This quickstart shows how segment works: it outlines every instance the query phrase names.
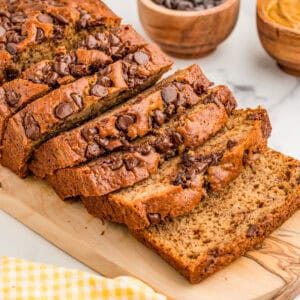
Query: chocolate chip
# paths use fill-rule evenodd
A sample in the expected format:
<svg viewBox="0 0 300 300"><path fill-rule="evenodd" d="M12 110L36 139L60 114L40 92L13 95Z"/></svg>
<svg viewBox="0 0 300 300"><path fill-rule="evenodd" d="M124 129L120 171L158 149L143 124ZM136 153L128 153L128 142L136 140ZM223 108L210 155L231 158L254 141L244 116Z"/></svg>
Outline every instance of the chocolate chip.
<svg viewBox="0 0 300 300"><path fill-rule="evenodd" d="M244 166L247 165L248 161L249 154L249 150L247 148L244 152L242 160Z"/></svg>
<svg viewBox="0 0 300 300"><path fill-rule="evenodd" d="M90 73L86 65L74 65L74 64L70 66L70 71L71 75L75 76L76 77L82 77L86 76Z"/></svg>
<svg viewBox="0 0 300 300"><path fill-rule="evenodd" d="M4 36L6 32L5 27L4 29L1 25L0 28L0 38Z"/></svg>
<svg viewBox="0 0 300 300"><path fill-rule="evenodd" d="M128 171L131 171L139 165L140 161L135 157L128 157L130 158L125 158L124 160L125 166Z"/></svg>
<svg viewBox="0 0 300 300"><path fill-rule="evenodd" d="M50 72L45 79L45 81L48 85L52 86L56 86L57 84L57 80L59 77L59 75L55 72Z"/></svg>
<svg viewBox="0 0 300 300"><path fill-rule="evenodd" d="M80 110L81 109L83 108L83 99L81 95L76 93L73 93L70 95L73 100Z"/></svg>
<svg viewBox="0 0 300 300"><path fill-rule="evenodd" d="M17 44L13 43L8 43L6 46L6 50L12 55L16 55L17 53Z"/></svg>
<svg viewBox="0 0 300 300"><path fill-rule="evenodd" d="M227 145L227 149L229 149L229 150L236 146L237 144L237 142L232 140L228 140Z"/></svg>
<svg viewBox="0 0 300 300"><path fill-rule="evenodd" d="M60 103L55 109L55 113L56 117L60 119L64 119L69 116L74 112L71 104L67 102L62 102L64 103Z"/></svg>
<svg viewBox="0 0 300 300"><path fill-rule="evenodd" d="M296 180L297 184L300 185L300 175Z"/></svg>
<svg viewBox="0 0 300 300"><path fill-rule="evenodd" d="M97 84L93 86L90 92L92 96L93 95L99 97L104 97L108 95L108 91L107 88L102 86L98 84Z"/></svg>
<svg viewBox="0 0 300 300"><path fill-rule="evenodd" d="M152 149L150 145L148 144L143 144L145 145L141 145L138 149L138 150L141 154L145 156L146 155L150 154L150 153Z"/></svg>
<svg viewBox="0 0 300 300"><path fill-rule="evenodd" d="M87 13L85 13L80 19L77 23L77 29L86 28L88 24L88 20L92 17Z"/></svg>
<svg viewBox="0 0 300 300"><path fill-rule="evenodd" d="M86 152L86 154L85 154L88 159L94 158L101 155L105 152L98 144L94 143L89 145L88 146Z"/></svg>
<svg viewBox="0 0 300 300"><path fill-rule="evenodd" d="M147 53L140 51L138 51L134 53L134 60L140 65L145 65L149 62L149 58L148 54L145 54Z"/></svg>
<svg viewBox="0 0 300 300"><path fill-rule="evenodd" d="M69 23L69 21L63 16L59 14L55 14L55 16L54 16L57 21L63 25L68 25Z"/></svg>
<svg viewBox="0 0 300 300"><path fill-rule="evenodd" d="M100 136L96 136L94 139L99 145L105 148L109 145L109 139L107 138L101 138Z"/></svg>
<svg viewBox="0 0 300 300"><path fill-rule="evenodd" d="M11 15L10 14L8 11L1 9L0 10L0 17L3 17L10 18Z"/></svg>
<svg viewBox="0 0 300 300"><path fill-rule="evenodd" d="M177 99L177 90L175 86L173 85L168 85L168 86L163 88L161 92L162 99L168 104L175 102Z"/></svg>
<svg viewBox="0 0 300 300"><path fill-rule="evenodd" d="M152 225L158 225L161 221L161 217L159 213L149 213L148 212L147 217L149 221Z"/></svg>
<svg viewBox="0 0 300 300"><path fill-rule="evenodd" d="M118 117L116 123L116 127L120 130L126 132L128 129L128 127L135 123L136 119L136 117L135 115L127 114Z"/></svg>
<svg viewBox="0 0 300 300"><path fill-rule="evenodd" d="M5 94L6 96L6 102L10 105L8 106L14 107L18 104L21 96L17 93L16 92L11 90L7 90Z"/></svg>
<svg viewBox="0 0 300 300"><path fill-rule="evenodd" d="M8 67L4 69L4 75L7 81L10 81L17 78L18 77L20 72L16 69L12 67Z"/></svg>
<svg viewBox="0 0 300 300"><path fill-rule="evenodd" d="M53 23L53 19L50 15L46 14L40 14L38 17L38 21L42 23L54 24Z"/></svg>
<svg viewBox="0 0 300 300"><path fill-rule="evenodd" d="M112 72L112 69L110 65L108 65L108 66L104 68L99 70L98 75L101 76L106 76Z"/></svg>
<svg viewBox="0 0 300 300"><path fill-rule="evenodd" d="M111 34L109 36L109 42L112 46L116 46L120 44L120 40L119 37L115 36L117 35Z"/></svg>
<svg viewBox="0 0 300 300"><path fill-rule="evenodd" d="M153 118L157 124L161 126L162 125L164 124L166 120L166 116L163 112L159 110L155 110L153 113Z"/></svg>
<svg viewBox="0 0 300 300"><path fill-rule="evenodd" d="M96 128L83 128L81 132L81 134L86 141L88 142L93 140L98 133L99 135L99 130Z"/></svg>
<svg viewBox="0 0 300 300"><path fill-rule="evenodd" d="M171 149L172 149L174 145L173 144L171 141L169 136L167 135L157 138L156 140L153 144L153 145L158 152L162 153L166 153Z"/></svg>
<svg viewBox="0 0 300 300"><path fill-rule="evenodd" d="M24 117L23 122L24 127L26 136L31 139L34 140L38 139L40 135L40 129L39 125L31 114L27 113L26 113Z"/></svg>
<svg viewBox="0 0 300 300"><path fill-rule="evenodd" d="M123 161L121 157L114 157L110 162L110 167L112 170L116 170L120 169L123 165Z"/></svg>
<svg viewBox="0 0 300 300"><path fill-rule="evenodd" d="M64 38L64 30L62 26L56 25L55 24L53 32L54 34L55 39L58 39L59 40Z"/></svg>
<svg viewBox="0 0 300 300"><path fill-rule="evenodd" d="M100 77L98 81L99 81L99 85L100 84L103 86L107 87L111 87L112 85L113 84L111 79L107 76L102 76L104 77Z"/></svg>
<svg viewBox="0 0 300 300"><path fill-rule="evenodd" d="M56 72L60 75L65 76L70 74L69 68L67 63L63 62L57 62L54 64L54 68L55 72Z"/></svg>
<svg viewBox="0 0 300 300"><path fill-rule="evenodd" d="M16 13L12 15L10 19L12 23L24 23L26 19L26 15L24 13L20 12L16 12Z"/></svg>
<svg viewBox="0 0 300 300"><path fill-rule="evenodd" d="M246 237L249 238L253 237L258 236L259 232L259 228L255 225L249 225L249 226L246 233Z"/></svg>
<svg viewBox="0 0 300 300"><path fill-rule="evenodd" d="M180 146L179 145L183 144L183 138L180 133L179 133L175 131L173 132L172 132L171 136L173 143L176 148Z"/></svg>
<svg viewBox="0 0 300 300"><path fill-rule="evenodd" d="M190 155L186 152L184 152L182 156L182 163L184 166L189 167L193 166L196 162L196 160L194 156Z"/></svg>
<svg viewBox="0 0 300 300"><path fill-rule="evenodd" d="M37 28L36 37L36 42L40 43L41 42L45 39L45 35L43 30L41 28Z"/></svg>
<svg viewBox="0 0 300 300"><path fill-rule="evenodd" d="M88 49L93 49L97 48L98 44L98 42L94 36L92 35L88 35L86 38L86 45Z"/></svg>

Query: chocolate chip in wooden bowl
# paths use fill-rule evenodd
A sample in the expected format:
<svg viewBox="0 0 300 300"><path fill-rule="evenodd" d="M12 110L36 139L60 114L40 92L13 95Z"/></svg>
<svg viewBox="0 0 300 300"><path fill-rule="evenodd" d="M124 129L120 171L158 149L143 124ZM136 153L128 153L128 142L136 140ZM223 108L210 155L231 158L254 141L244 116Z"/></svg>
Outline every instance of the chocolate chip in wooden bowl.
<svg viewBox="0 0 300 300"><path fill-rule="evenodd" d="M99 84L97 84L93 86L90 92L91 94L91 95L103 98L104 97L108 95L108 89L105 87Z"/></svg>
<svg viewBox="0 0 300 300"><path fill-rule="evenodd" d="M149 213L148 212L147 217L149 221L152 225L158 225L161 221L161 217L159 213Z"/></svg>
<svg viewBox="0 0 300 300"><path fill-rule="evenodd" d="M46 14L40 14L37 19L38 19L38 21L42 23L53 24L53 19L50 15Z"/></svg>
<svg viewBox="0 0 300 300"><path fill-rule="evenodd" d="M9 106L14 107L18 104L21 97L19 94L14 91L10 90L7 90L5 93L6 98L5 98L7 103L8 103Z"/></svg>
<svg viewBox="0 0 300 300"><path fill-rule="evenodd" d="M138 166L140 162L138 158L134 157L129 157L124 159L125 166L128 171L131 171Z"/></svg>
<svg viewBox="0 0 300 300"><path fill-rule="evenodd" d="M130 126L135 123L136 119L136 116L132 114L126 114L122 115L117 118L116 125L117 128L122 131L127 132L127 131L129 127Z"/></svg>
<svg viewBox="0 0 300 300"><path fill-rule="evenodd" d="M77 93L73 93L70 95L73 100L79 109L82 109L83 107L83 99L81 95Z"/></svg>
<svg viewBox="0 0 300 300"><path fill-rule="evenodd" d="M23 124L25 131L26 136L31 139L34 140L38 139L40 135L40 129L39 125L31 114L27 113L26 113L23 120Z"/></svg>
<svg viewBox="0 0 300 300"><path fill-rule="evenodd" d="M62 102L64 103L60 103L55 109L55 116L60 119L64 119L72 114L74 111L71 104L67 102Z"/></svg>
<svg viewBox="0 0 300 300"><path fill-rule="evenodd" d="M135 62L136 62L140 65L146 65L149 61L149 55L144 52L140 51L138 51L134 53L134 58Z"/></svg>
<svg viewBox="0 0 300 300"><path fill-rule="evenodd" d="M168 85L168 86L163 88L161 92L162 99L168 104L174 103L177 99L177 95L178 95L176 87L173 85Z"/></svg>
<svg viewBox="0 0 300 300"><path fill-rule="evenodd" d="M196 11L208 9L212 8L221 4L225 1L223 0L153 0L153 2L157 4L165 7L169 9L179 10L184 11Z"/></svg>

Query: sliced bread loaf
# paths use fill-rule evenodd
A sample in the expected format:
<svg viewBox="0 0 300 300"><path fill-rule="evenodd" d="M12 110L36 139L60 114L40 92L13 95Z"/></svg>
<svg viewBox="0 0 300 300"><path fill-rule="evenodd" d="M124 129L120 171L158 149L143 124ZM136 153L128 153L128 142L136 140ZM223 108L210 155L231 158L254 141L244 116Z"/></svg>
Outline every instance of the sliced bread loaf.
<svg viewBox="0 0 300 300"><path fill-rule="evenodd" d="M101 196L124 187L127 187L148 177L153 173L157 171L159 163L169 158L177 155L179 151L183 151L187 147L195 147L202 144L224 126L228 118L225 106L221 101L230 102L229 107L235 108L235 100L230 92L226 87L222 86L211 90L209 93L201 97L198 104L176 116L152 134L128 144L127 150L115 152L107 156L102 157L88 164L84 164L77 167L58 170L52 175L48 176L47 179L62 199L79 196ZM195 94L194 97L198 98Z"/></svg>
<svg viewBox="0 0 300 300"><path fill-rule="evenodd" d="M251 164L259 152L263 152L266 147L266 142L271 130L269 121L266 111L257 108L257 110L235 111L224 128L202 146L195 149L186 151L181 158L177 157L168 161L160 167L158 171L146 180L138 183L131 187L100 197L82 197L85 206L90 213L98 217L125 224L130 228L139 229L159 223L163 220L185 214L192 210L206 194L208 188L215 190L220 190L239 175L246 163ZM258 120L251 120L253 115L260 116Z"/></svg>
<svg viewBox="0 0 300 300"><path fill-rule="evenodd" d="M114 63L99 71L96 75L79 79L72 83L63 86L55 90L43 97L31 103L12 117L9 121L4 136L2 151L1 163L12 170L18 175L22 177L26 176L28 171L28 167L27 163L31 156L33 149L46 140L65 130L72 128L86 120L103 112L113 106L136 94L156 82L172 65L172 61L157 47L153 45L149 45L140 49L133 54L129 54L125 58ZM109 79L109 85L104 84L104 77Z"/></svg>
<svg viewBox="0 0 300 300"><path fill-rule="evenodd" d="M46 1L42 0L28 1L20 0L0 0L1 13L0 18L1 33L0 36L0 84L17 78L22 71L43 60L54 59L57 47L64 46L69 52L77 44L78 40L86 37L91 33L101 32L106 27L110 28L119 27L121 19L114 14L102 1L83 0Z"/></svg>
<svg viewBox="0 0 300 300"><path fill-rule="evenodd" d="M195 106L200 100L200 95L208 90L210 83L197 65L193 65L187 69L178 71L155 86L146 91L135 98L88 122L83 125L72 130L64 133L42 144L35 152L29 168L38 177L43 178L48 175L52 175L55 170L76 166L81 163L85 162L114 150L123 148L127 146L129 142L139 137L143 137L153 129L164 124L171 117L182 112L185 108ZM218 90L221 92L227 93L226 88ZM175 91L174 96L171 91Z"/></svg>
<svg viewBox="0 0 300 300"><path fill-rule="evenodd" d="M152 226L145 230L132 231L133 235L160 255L192 283L197 283L217 271L221 269L253 248L260 245L267 236L291 216L300 206L300 162L269 149L266 153L262 154L254 164L245 168L237 179L231 183L220 193L210 193L192 212L184 216L168 221L163 224Z"/></svg>
<svg viewBox="0 0 300 300"><path fill-rule="evenodd" d="M126 25L112 31L105 31L94 36L90 35L78 44L78 48L66 53L64 48L60 50L54 60L47 60L39 62L23 72L18 79L7 82L0 87L0 141L2 139L8 119L14 114L34 100L43 96L52 90L74 81L78 78L93 74L112 62L125 56L129 53L134 52L146 44L145 40L129 25Z"/></svg>

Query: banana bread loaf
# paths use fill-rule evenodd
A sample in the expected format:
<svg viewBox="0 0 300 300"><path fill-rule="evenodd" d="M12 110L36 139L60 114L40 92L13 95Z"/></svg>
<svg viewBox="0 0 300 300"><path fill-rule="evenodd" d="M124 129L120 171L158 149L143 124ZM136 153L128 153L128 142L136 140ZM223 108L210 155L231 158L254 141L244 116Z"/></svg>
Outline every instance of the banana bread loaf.
<svg viewBox="0 0 300 300"><path fill-rule="evenodd" d="M141 229L152 224L157 224L166 219L182 215L191 211L207 193L207 189L220 190L239 175L245 164L249 164L255 159L259 152L263 152L266 147L266 142L271 130L269 121L266 111L258 109L254 110L238 111L234 112L224 129L207 141L204 145L193 150L188 150L181 156L170 160L161 166L158 171L146 180L138 183L131 187L100 197L82 197L83 203L90 213L98 217L125 224L129 227L135 229ZM253 115L260 115L260 120L248 120Z"/></svg>
<svg viewBox="0 0 300 300"><path fill-rule="evenodd" d="M63 46L69 51L77 44L78 40L88 36L91 33L101 32L104 28L111 28L118 27L121 21L105 4L100 1L88 0L53 0L49 1L39 0L0 0L0 5L1 9L0 16L0 86L4 81L9 81L18 77L22 71L39 62L45 60L53 59L57 48Z"/></svg>
<svg viewBox="0 0 300 300"><path fill-rule="evenodd" d="M81 48L75 49L68 53L65 53L65 49L60 50L54 60L46 60L40 62L21 73L19 78L3 84L0 88L0 141L1 143L8 119L14 114L34 100L43 96L52 90L62 85L70 83L79 78L95 73L105 66L122 57L137 50L146 44L145 40L129 25L126 25L112 31L105 31L95 36L90 35L77 46Z"/></svg>
<svg viewBox="0 0 300 300"><path fill-rule="evenodd" d="M207 91L210 83L197 65L193 65L188 68L177 72L143 93L122 105L110 111L75 129L64 133L42 144L35 152L29 167L32 172L38 177L43 178L48 175L52 175L55 170L72 167L114 150L126 147L130 141L144 136L155 128L160 126L167 122L170 117L186 107L191 107L201 101L198 96ZM167 91L172 91L175 86L181 89L176 92L176 109L173 109L173 105L169 100ZM227 90L224 88L218 91L226 94Z"/></svg>
<svg viewBox="0 0 300 300"><path fill-rule="evenodd" d="M160 78L172 65L172 61L154 45L149 45L138 50L133 54L128 54L125 58L114 63L101 70L93 76L81 78L69 84L62 86L43 97L29 104L23 109L9 119L3 141L1 163L12 170L18 175L22 177L26 176L28 172L28 162L35 147L36 147L46 140L81 123L87 119L102 113L111 107L138 93L142 90L150 86ZM109 83L105 82L108 77Z"/></svg>
<svg viewBox="0 0 300 300"><path fill-rule="evenodd" d="M147 178L152 174L156 172L160 163L176 155L187 147L194 148L202 144L224 126L228 118L225 106L221 101L222 99L226 103L230 103L230 107L234 107L235 100L229 90L225 87L221 86L214 89L209 93L200 97L199 104L191 108L186 110L163 125L152 134L135 141L128 145L128 150L119 151L100 158L88 164L84 164L77 167L58 170L52 175L47 177L48 181L62 199L80 196L101 196L124 187L126 187Z"/></svg>
<svg viewBox="0 0 300 300"><path fill-rule="evenodd" d="M245 167L240 176L226 187L221 193L210 192L208 196L190 213L186 215L159 225L152 226L145 230L132 231L133 235L156 252L192 283L197 283L219 270L262 243L265 238L291 216L300 206L300 162L274 151L270 150L259 156L258 160L251 166Z"/></svg>

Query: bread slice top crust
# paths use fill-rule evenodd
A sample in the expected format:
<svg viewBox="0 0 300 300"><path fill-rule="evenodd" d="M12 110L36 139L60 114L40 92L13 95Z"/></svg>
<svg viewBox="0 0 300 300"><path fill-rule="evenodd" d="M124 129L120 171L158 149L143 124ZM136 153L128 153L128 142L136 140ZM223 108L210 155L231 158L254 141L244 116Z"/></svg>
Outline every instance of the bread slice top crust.
<svg viewBox="0 0 300 300"><path fill-rule="evenodd" d="M246 167L238 178L227 186L221 193L210 193L192 212L184 216L168 221L163 224L152 226L145 230L132 231L133 235L160 255L192 283L197 283L213 273L221 269L237 258L261 243L268 235L285 221L300 205L300 162L272 150L268 151L259 157L254 164Z"/></svg>
<svg viewBox="0 0 300 300"><path fill-rule="evenodd" d="M159 167L158 171L145 180L125 189L100 197L82 197L84 204L90 213L101 218L105 218L115 222L124 223L129 227L137 229L143 228L159 222L170 217L173 218L191 211L206 194L207 189L220 190L239 175L243 168L244 164L251 163L259 153L265 150L270 131L270 124L266 111L262 109L235 111L227 123L227 126L201 146L192 150L185 151L182 157L176 157L167 161ZM260 120L251 120L252 116L260 114Z"/></svg>
<svg viewBox="0 0 300 300"><path fill-rule="evenodd" d="M118 149L126 148L129 142L139 137L143 137L154 129L164 124L172 117L177 114L186 107L191 107L195 105L200 101L198 95L205 93L210 85L210 83L197 65L192 65L186 69L178 71L169 77L163 80L155 86L143 92L136 97L81 126L57 136L43 144L35 151L30 167L31 171L38 177L43 178L48 175L52 175L57 170L75 166ZM175 95L174 105L169 99L166 93L178 86Z"/></svg>
<svg viewBox="0 0 300 300"><path fill-rule="evenodd" d="M106 27L111 28L118 27L121 21L102 1L84 0L31 1L25 0L11 1L1 0L0 5L2 13L0 17L1 34L0 39L0 85L4 82L17 78L21 72L38 62L47 59L52 59L55 55L56 48L63 46L69 51L74 47L81 37L88 36L90 32L95 32Z"/></svg>
<svg viewBox="0 0 300 300"><path fill-rule="evenodd" d="M189 86L188 95L193 95L194 102L199 101L198 105L195 105L188 109L182 109L167 122L151 134L130 143L124 149L99 158L88 163L82 164L76 167L57 170L54 174L47 177L48 182L53 186L55 190L62 199L79 196L101 196L124 187L129 186L146 178L157 171L159 164L168 159L175 156L187 147L196 147L202 144L224 126L228 118L227 112L225 106L229 103L229 107L235 107L235 100L228 88L223 86L211 89L208 93L198 97ZM178 92L181 96L185 93Z"/></svg>
<svg viewBox="0 0 300 300"><path fill-rule="evenodd" d="M142 60L137 63L134 58L134 54L128 54L125 58L114 63L101 70L93 76L85 77L79 79L69 84L65 85L41 98L31 103L9 119L3 142L1 162L4 166L8 167L21 177L27 176L28 172L28 162L34 149L43 142L65 130L71 129L89 119L104 112L113 106L121 103L152 85L171 67L172 62L156 45L148 45L134 52L142 52L146 59ZM109 87L104 86L102 80L106 76L112 81ZM133 73L130 68L135 65Z"/></svg>

